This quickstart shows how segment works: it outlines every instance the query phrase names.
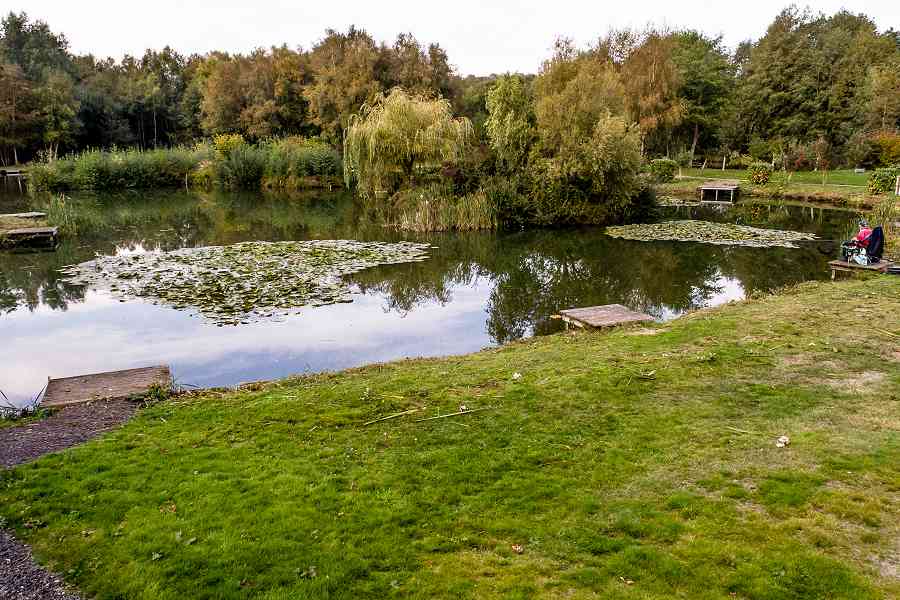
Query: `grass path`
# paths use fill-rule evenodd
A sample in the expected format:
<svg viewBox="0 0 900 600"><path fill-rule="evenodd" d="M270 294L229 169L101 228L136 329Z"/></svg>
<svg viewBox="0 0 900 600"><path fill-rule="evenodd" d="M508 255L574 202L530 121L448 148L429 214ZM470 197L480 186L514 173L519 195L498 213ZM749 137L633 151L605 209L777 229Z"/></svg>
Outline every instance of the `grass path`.
<svg viewBox="0 0 900 600"><path fill-rule="evenodd" d="M234 392L183 397L143 410L133 421L103 438L2 474L0 520L88 597L152 599L213 598L729 598L762 599L898 597L900 585L900 278L887 276L866 281L808 284L773 297L702 311L659 327L600 334L582 332L543 337L463 357L401 362L269 384ZM461 405L480 412L426 421L420 419L460 411ZM789 435L791 445L778 449L774 440ZM407 411L416 411L365 426L369 421Z"/></svg>

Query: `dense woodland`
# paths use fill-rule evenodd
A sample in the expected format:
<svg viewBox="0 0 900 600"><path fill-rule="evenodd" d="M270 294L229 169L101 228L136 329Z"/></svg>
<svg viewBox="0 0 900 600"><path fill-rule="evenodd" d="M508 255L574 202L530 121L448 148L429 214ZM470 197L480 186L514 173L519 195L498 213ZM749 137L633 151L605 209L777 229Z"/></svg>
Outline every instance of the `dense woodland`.
<svg viewBox="0 0 900 600"><path fill-rule="evenodd" d="M401 34L391 45L377 42L364 29L330 30L310 48L272 47L245 55L222 52L184 56L168 47L118 61L70 53L65 35L53 31L48 24L12 12L3 19L0 34L0 160L7 164L89 148L170 146L221 133L241 133L249 140L288 135L319 135L338 145L350 116L375 95L399 85L409 92L439 95L451 101L455 114L470 118L477 135L484 137L488 93L497 77L459 76L439 43L424 45L410 34ZM577 84L559 92L576 104L614 101L628 119L639 124L643 154L681 159L738 161L740 156L771 161L791 161L804 166L871 165L900 159L895 134L900 124L900 31L883 31L867 16L841 12L828 17L791 7L779 14L759 40L745 42L732 51L719 40L694 31L619 31L607 33L589 48L575 48L568 40L558 40L556 53L540 69L540 74L556 69L556 79L569 77L564 71L579 71ZM525 95L539 94L530 75L524 75Z"/></svg>

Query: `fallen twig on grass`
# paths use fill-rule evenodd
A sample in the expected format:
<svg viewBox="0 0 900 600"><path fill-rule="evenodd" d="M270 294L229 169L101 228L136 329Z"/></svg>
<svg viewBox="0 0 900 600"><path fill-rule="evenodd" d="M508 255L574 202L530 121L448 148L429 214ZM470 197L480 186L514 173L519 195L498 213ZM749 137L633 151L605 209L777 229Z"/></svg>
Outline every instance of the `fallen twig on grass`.
<svg viewBox="0 0 900 600"><path fill-rule="evenodd" d="M730 426L726 426L725 428L738 433L754 435L762 435L758 432L757 432L745 430Z"/></svg>
<svg viewBox="0 0 900 600"><path fill-rule="evenodd" d="M877 328L871 328L875 331L886 334L890 336L900 338L900 334L898 334L885 330Z"/></svg>
<svg viewBox="0 0 900 600"><path fill-rule="evenodd" d="M367 426L375 423L384 421L396 418L417 412L422 409L416 408L397 413L376 419L367 422L362 425Z"/></svg>
<svg viewBox="0 0 900 600"><path fill-rule="evenodd" d="M485 408L472 409L445 414L416 420L415 422L420 422L433 420L462 415L468 414L481 411L489 410L495 407L483 407Z"/></svg>

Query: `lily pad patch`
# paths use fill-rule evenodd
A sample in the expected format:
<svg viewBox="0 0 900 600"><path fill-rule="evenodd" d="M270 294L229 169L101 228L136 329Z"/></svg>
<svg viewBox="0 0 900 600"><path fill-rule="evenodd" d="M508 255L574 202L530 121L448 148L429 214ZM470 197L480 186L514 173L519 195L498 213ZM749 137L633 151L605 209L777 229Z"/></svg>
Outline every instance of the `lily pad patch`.
<svg viewBox="0 0 900 600"><path fill-rule="evenodd" d="M98 257L94 260L61 269L67 282L107 291L120 299L143 298L158 304L196 313L220 325L232 325L282 316L305 306L318 306L351 301L349 285L342 277L374 266L426 260L429 245L409 242L388 243L345 240L316 240L281 242L245 242L232 245L181 249L173 251Z"/></svg>
<svg viewBox="0 0 900 600"><path fill-rule="evenodd" d="M777 247L798 248L797 242L818 240L815 234L786 230L765 229L729 223L722 223L694 220L678 220L651 224L638 224L610 227L606 228L606 233L613 237L641 241L674 241L695 242L722 245L731 245L755 247Z"/></svg>

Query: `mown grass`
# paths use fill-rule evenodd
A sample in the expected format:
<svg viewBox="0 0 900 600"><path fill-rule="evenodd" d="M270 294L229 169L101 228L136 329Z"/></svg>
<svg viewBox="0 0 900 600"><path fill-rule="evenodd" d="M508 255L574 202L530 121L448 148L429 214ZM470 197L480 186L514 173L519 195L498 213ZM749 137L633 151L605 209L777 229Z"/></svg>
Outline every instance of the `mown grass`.
<svg viewBox="0 0 900 600"><path fill-rule="evenodd" d="M152 406L120 430L84 446L2 474L0 516L50 566L95 598L727 598L764 599L896 597L900 592L900 330L900 278L884 276L878 279L804 285L780 295L692 314L669 324L600 334L583 332L543 337L463 357L409 361L279 382L226 393L207 392ZM456 412L463 406L481 412L421 422L415 419ZM365 426L374 419L415 409L415 413ZM774 446L780 434L792 439L785 449Z"/></svg>
<svg viewBox="0 0 900 600"><path fill-rule="evenodd" d="M884 196L871 196L864 187L830 184L800 183L792 182L787 184L774 176L772 181L766 185L751 185L748 181L740 180L741 194L745 196L764 198L772 198L822 204L841 207L870 208L879 202ZM701 179L695 178L682 178L670 183L657 184L655 188L658 194L696 196L698 186L704 181L718 179L735 179L735 177L717 177L710 175Z"/></svg>
<svg viewBox="0 0 900 600"><path fill-rule="evenodd" d="M821 186L824 183L828 185L847 185L865 188L867 183L870 172L858 173L851 169L822 172L818 171L798 171L788 174L781 171L773 173L772 183L817 184ZM694 177L714 179L727 179L748 180L747 169L728 169L724 170L712 168L702 169L681 169L681 175L685 177Z"/></svg>

